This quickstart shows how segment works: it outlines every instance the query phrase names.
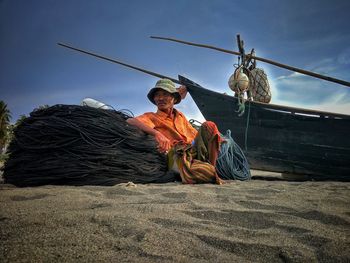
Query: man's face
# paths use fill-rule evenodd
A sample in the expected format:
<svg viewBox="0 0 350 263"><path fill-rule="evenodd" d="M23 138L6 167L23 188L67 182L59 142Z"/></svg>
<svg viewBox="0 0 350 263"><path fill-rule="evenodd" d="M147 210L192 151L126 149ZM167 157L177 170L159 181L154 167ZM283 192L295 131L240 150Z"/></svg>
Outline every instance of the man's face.
<svg viewBox="0 0 350 263"><path fill-rule="evenodd" d="M154 94L154 100L159 110L164 111L171 109L174 105L175 98L174 98L172 94L166 91L162 90L157 90Z"/></svg>

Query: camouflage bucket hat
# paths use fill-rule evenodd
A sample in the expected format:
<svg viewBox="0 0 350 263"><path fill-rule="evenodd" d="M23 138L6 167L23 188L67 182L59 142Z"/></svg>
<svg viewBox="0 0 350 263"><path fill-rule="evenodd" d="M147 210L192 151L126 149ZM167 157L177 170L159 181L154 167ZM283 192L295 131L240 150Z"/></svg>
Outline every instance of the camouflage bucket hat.
<svg viewBox="0 0 350 263"><path fill-rule="evenodd" d="M154 88L152 88L149 92L147 96L150 101L154 104L155 104L154 97L155 92L159 89L161 89L173 94L175 99L174 104L176 104L180 103L181 99L181 97L175 86L174 82L168 79L161 79L159 80L158 80Z"/></svg>

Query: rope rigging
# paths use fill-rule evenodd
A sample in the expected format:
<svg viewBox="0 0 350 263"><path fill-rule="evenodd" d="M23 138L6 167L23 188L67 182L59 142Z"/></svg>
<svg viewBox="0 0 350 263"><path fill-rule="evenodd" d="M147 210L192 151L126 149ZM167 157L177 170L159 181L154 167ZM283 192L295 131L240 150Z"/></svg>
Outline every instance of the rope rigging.
<svg viewBox="0 0 350 263"><path fill-rule="evenodd" d="M271 100L271 92L269 83L266 75L263 69L257 68L256 65L255 53L254 49L251 50L250 54L246 55L245 53L243 40L241 40L239 35L237 35L237 42L239 50L238 64L234 64L235 69L233 74L229 78L228 84L230 88L234 93L238 100L238 107L237 111L239 116L243 115L245 111L245 95L246 93L247 100L251 100L265 103L269 103Z"/></svg>

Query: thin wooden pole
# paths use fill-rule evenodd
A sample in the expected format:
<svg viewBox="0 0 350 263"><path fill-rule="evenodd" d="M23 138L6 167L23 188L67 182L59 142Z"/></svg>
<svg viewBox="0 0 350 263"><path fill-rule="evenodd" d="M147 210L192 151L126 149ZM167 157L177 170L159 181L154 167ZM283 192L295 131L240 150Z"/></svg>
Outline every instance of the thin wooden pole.
<svg viewBox="0 0 350 263"><path fill-rule="evenodd" d="M350 82L323 75L309 71L294 67L277 62L267 59L255 56L253 56L250 54L246 54L246 56L250 58L277 66L283 68L300 73L306 75L307 75L321 79L339 84L349 87L350 87ZM242 54L239 52L224 49L209 45L203 44L194 43L186 41L176 39L172 38L161 37L155 36L151 36L151 38L155 39L171 41L180 43L188 45L206 48L216 50L222 52L240 56Z"/></svg>
<svg viewBox="0 0 350 263"><path fill-rule="evenodd" d="M56 43L59 45L63 47L77 51L85 54L99 58L105 60L122 65L147 74L160 78L166 78L172 80L174 83L181 84L178 80L161 74L157 73L138 67L132 65L113 59L94 53L80 49L81 48L76 48L66 44L60 43Z"/></svg>

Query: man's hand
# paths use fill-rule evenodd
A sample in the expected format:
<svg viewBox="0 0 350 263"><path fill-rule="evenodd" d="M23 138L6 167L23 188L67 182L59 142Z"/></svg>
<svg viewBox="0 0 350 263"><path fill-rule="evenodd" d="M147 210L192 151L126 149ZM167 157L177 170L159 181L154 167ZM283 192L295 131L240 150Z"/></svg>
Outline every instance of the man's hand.
<svg viewBox="0 0 350 263"><path fill-rule="evenodd" d="M171 144L169 139L165 137L162 133L158 132L157 132L154 137L158 144L158 148L159 152L163 153L167 153L171 147Z"/></svg>
<svg viewBox="0 0 350 263"><path fill-rule="evenodd" d="M182 100L185 99L185 98L187 94L187 90L186 86L182 85L178 87L177 90L178 91L180 95Z"/></svg>
<svg viewBox="0 0 350 263"><path fill-rule="evenodd" d="M130 118L128 119L127 120L128 125L129 124L137 127L146 133L154 137L158 145L158 148L159 152L164 153L166 153L171 147L172 146L169 139L164 136L163 134L156 130L146 125L140 121L135 118Z"/></svg>

